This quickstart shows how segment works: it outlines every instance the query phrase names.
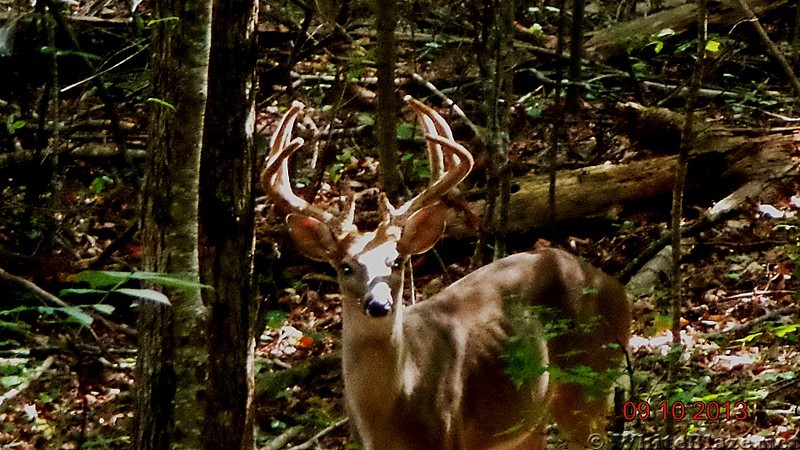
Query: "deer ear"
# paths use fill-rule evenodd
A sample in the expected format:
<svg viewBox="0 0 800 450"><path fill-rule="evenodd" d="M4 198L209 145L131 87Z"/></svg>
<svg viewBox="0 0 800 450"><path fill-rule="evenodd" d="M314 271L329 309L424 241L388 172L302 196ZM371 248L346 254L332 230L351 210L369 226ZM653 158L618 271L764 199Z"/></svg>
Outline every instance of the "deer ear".
<svg viewBox="0 0 800 450"><path fill-rule="evenodd" d="M293 213L288 215L286 219L289 229L289 233L293 241L302 254L311 259L319 261L329 261L331 256L337 248L338 242L331 229L327 224L314 218L301 214Z"/></svg>
<svg viewBox="0 0 800 450"><path fill-rule="evenodd" d="M447 208L441 201L434 204L423 208L411 215L407 220L398 243L398 250L401 254L410 255L423 253L433 247L443 234L445 227Z"/></svg>

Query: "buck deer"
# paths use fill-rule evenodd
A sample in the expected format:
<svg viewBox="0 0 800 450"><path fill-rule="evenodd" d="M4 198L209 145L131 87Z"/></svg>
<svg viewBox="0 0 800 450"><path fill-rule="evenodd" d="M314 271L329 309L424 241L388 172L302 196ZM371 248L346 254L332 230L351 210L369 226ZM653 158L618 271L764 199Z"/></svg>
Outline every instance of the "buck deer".
<svg viewBox="0 0 800 450"><path fill-rule="evenodd" d="M410 256L428 251L444 233L446 208L440 198L466 177L473 163L470 153L453 139L449 126L438 113L413 99L407 99L423 122L432 168L431 185L423 192L396 209L382 196L383 220L374 232L360 232L353 224L353 200L339 218L292 193L287 160L304 142L299 138L292 139L291 130L303 104L295 102L282 118L271 140L271 151L261 177L263 187L286 218L290 235L299 250L309 258L330 263L337 270L343 305L343 368L346 406L363 448L380 450L497 449L537 449L546 447L545 425L553 419L571 448L583 448L591 433L603 432L611 382L603 374L618 368L628 342L631 313L623 287L603 273L562 250L550 249L510 256L478 269L429 299L407 307L402 303L404 264Z"/></svg>

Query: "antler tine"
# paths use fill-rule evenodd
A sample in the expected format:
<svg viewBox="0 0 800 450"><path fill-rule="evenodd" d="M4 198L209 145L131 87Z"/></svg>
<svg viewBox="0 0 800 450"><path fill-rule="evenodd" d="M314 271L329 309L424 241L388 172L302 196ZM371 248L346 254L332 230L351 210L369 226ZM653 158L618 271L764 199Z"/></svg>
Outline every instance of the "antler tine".
<svg viewBox="0 0 800 450"><path fill-rule="evenodd" d="M444 118L436 111L424 104L406 95L406 101L419 113L422 118L427 134L438 135L453 140L453 134L450 127ZM429 157L431 161L431 180L435 181L441 176L443 172L449 170L458 163L452 155L443 155L440 145L435 145L429 142L428 147ZM434 164L434 158L438 159Z"/></svg>
<svg viewBox="0 0 800 450"><path fill-rule="evenodd" d="M468 175L472 168L474 163L473 157L465 147L455 141L434 135L427 135L426 139L434 142L438 144L452 157L455 162L453 167L448 171L437 181L432 184L424 191L397 209L394 214L407 217L415 211L432 204L438 201L454 187L462 181Z"/></svg>
<svg viewBox="0 0 800 450"><path fill-rule="evenodd" d="M393 221L403 221L416 211L437 201L465 178L472 169L474 162L472 156L468 150L454 140L450 127L439 113L407 95L406 99L420 117L426 130L426 137L432 168L432 182L427 189L397 209L389 209ZM439 163L440 176L434 177L435 166ZM447 169L446 173L441 171L442 166ZM444 161L448 161L450 163L445 166Z"/></svg>
<svg viewBox="0 0 800 450"><path fill-rule="evenodd" d="M304 214L325 222L334 222L334 216L326 211L316 207L294 193L291 186L288 163L288 158L304 144L303 139L298 137L293 139L291 135L298 114L303 110L304 106L300 101L294 101L289 109L280 120L278 127L270 141L271 149L261 176L261 183L264 190L271 198L276 208L286 213L295 212Z"/></svg>
<svg viewBox="0 0 800 450"><path fill-rule="evenodd" d="M403 99L411 106L419 116L422 122L426 134L435 135L439 135L441 126L438 126L432 117L434 114L440 118L440 115L426 105L408 95ZM427 141L427 150L430 167L431 177L431 183L439 179L442 175L445 169L444 162L444 157L440 145ZM449 130L445 122L445 127Z"/></svg>

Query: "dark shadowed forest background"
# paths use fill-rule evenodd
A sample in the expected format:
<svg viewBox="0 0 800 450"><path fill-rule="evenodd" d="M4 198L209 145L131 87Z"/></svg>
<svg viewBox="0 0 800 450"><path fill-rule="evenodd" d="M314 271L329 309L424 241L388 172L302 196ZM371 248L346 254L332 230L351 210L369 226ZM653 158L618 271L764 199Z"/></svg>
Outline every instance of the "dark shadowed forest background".
<svg viewBox="0 0 800 450"><path fill-rule="evenodd" d="M307 142L291 163L295 192L323 207L336 208L342 195L359 192L358 225L375 226L378 187L392 199L408 199L430 180L422 132L402 96L411 95L440 111L476 162L471 175L450 198L446 237L430 252L414 258L411 288L419 302L493 258L543 247L565 248L625 282L635 312L629 362L632 391L617 399L610 431L621 448L743 448L800 448L800 309L797 304L800 251L800 146L800 6L797 1L755 0L681 1L523 0L262 0L0 0L0 447L18 449L197 448L322 449L356 448L343 408L340 361L341 301L332 270L301 257L256 181L278 120L294 99L307 105L294 132Z"/></svg>

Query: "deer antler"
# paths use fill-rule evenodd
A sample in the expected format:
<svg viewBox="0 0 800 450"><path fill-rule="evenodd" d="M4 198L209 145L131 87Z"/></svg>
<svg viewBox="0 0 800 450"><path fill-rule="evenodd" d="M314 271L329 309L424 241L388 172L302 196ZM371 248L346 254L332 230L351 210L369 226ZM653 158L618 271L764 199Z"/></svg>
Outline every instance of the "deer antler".
<svg viewBox="0 0 800 450"><path fill-rule="evenodd" d="M440 114L426 105L406 95L405 99L417 113L422 121L426 132L429 159L431 166L431 183L426 190L396 209L386 202L387 215L384 219L400 225L415 212L438 201L468 175L472 168L474 163L472 156L467 149L453 139L453 135L449 126Z"/></svg>
<svg viewBox="0 0 800 450"><path fill-rule="evenodd" d="M426 133L428 152L432 172L431 183L426 190L396 209L383 196L384 210L384 223L402 226L413 213L437 202L456 185L464 179L473 167L473 158L466 148L454 141L451 129L439 113L407 95L406 100L414 109L422 120ZM334 225L339 236L356 228L353 226L354 204L352 197L348 202L345 215L337 219L333 214L315 206L295 194L292 189L289 175L288 158L304 144L303 138L292 138L292 132L297 116L305 108L301 102L295 101L281 119L270 143L271 149L261 176L262 187L271 198L277 209L284 213L301 213L327 223Z"/></svg>
<svg viewBox="0 0 800 450"><path fill-rule="evenodd" d="M288 158L304 144L304 139L297 137L292 140L292 131L297 117L304 107L303 103L295 100L289 109L280 120L276 132L272 135L270 143L270 151L260 178L262 187L271 198L275 207L283 213L301 213L327 223L336 223L339 232L343 232L351 229L354 215L354 202L350 198L346 208L346 213L339 220L332 214L308 202L293 192L289 175Z"/></svg>

